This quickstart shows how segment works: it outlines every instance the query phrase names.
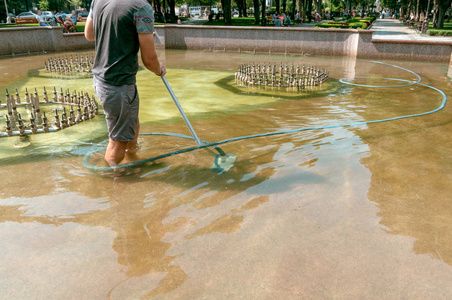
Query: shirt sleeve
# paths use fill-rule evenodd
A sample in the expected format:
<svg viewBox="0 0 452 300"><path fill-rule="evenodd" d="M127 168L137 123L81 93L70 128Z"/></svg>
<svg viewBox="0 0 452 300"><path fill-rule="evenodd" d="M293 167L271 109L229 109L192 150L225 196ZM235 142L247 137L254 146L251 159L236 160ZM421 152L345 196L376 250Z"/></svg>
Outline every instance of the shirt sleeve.
<svg viewBox="0 0 452 300"><path fill-rule="evenodd" d="M93 16L93 9L95 0L94 2L94 0L91 2L90 9L89 13L88 18L91 18L92 20Z"/></svg>
<svg viewBox="0 0 452 300"><path fill-rule="evenodd" d="M151 5L145 5L137 11L134 15L134 19L136 28L138 33L154 33L154 12Z"/></svg>

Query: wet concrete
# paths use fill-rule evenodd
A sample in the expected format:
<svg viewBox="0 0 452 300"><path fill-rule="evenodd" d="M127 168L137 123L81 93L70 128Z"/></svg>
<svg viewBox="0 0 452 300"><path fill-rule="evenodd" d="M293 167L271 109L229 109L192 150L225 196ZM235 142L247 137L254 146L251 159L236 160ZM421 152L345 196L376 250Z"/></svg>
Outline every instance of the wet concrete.
<svg viewBox="0 0 452 300"><path fill-rule="evenodd" d="M450 187L451 110L448 103L444 110L432 115L364 126L317 130L238 141L221 146L226 152L239 156L231 171L221 174L212 172L213 156L204 149L164 159L145 166L136 174L115 179L88 171L82 164L83 155L107 137L101 116L88 127L47 136L50 142L32 136L32 147L16 150L13 140L0 139L0 239L0 295L2 299L35 298L187 299L316 298L416 299L421 298L447 299L452 296L451 224ZM422 86L377 89L346 86L336 81L343 77L384 77L414 79L413 75L400 69L349 59L197 52L168 51L159 53L169 68L167 78L199 136L212 142L238 136L308 127L373 120L428 111L439 106L442 95ZM239 63L251 61L298 62L322 67L330 71L330 82L321 88L297 95L282 92L238 89L230 79ZM142 132L168 132L189 133L161 82L144 71L138 74L141 109ZM10 71L0 76L1 87L41 85L75 85L91 88L89 79L73 80L41 78L37 69L29 73L10 67L27 64L32 69L43 67L46 56L39 56L30 61L27 57L1 61ZM451 89L447 65L417 62L396 62L422 76L422 82L450 94ZM166 137L141 137L142 150L137 156L144 158L194 145L193 141ZM369 84L389 83L381 80L367 80Z"/></svg>

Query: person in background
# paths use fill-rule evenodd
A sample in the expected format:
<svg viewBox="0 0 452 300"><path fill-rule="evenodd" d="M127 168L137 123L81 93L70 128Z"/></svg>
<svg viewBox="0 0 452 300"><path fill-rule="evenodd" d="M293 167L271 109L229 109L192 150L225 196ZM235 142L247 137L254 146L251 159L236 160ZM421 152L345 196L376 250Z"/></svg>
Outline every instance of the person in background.
<svg viewBox="0 0 452 300"><path fill-rule="evenodd" d="M71 20L74 26L75 25L77 24L77 15L75 10L72 10L71 19Z"/></svg>
<svg viewBox="0 0 452 300"><path fill-rule="evenodd" d="M85 25L85 36L87 40L95 41L95 57L93 65L93 78L96 94L103 107L106 118L109 135L109 141L104 158L116 171L122 171L114 168L124 159L126 154L134 154L139 148L137 142L139 131L139 97L136 84L136 74L138 70L138 51L140 50L142 61L145 67L159 77L166 75L166 68L159 60L155 49L154 38L154 12L152 6L145 0L94 0L91 5L90 12Z"/></svg>
<svg viewBox="0 0 452 300"><path fill-rule="evenodd" d="M291 21L290 17L285 12L284 11L282 15L283 17L283 24L288 24L286 25L290 27Z"/></svg>
<svg viewBox="0 0 452 300"><path fill-rule="evenodd" d="M298 10L295 16L295 20L297 24L301 23L301 18L300 13Z"/></svg>
<svg viewBox="0 0 452 300"><path fill-rule="evenodd" d="M42 12L43 11L39 10L38 9L36 19L40 25L41 26L50 26L42 14Z"/></svg>
<svg viewBox="0 0 452 300"><path fill-rule="evenodd" d="M279 12L275 12L274 17L275 15L274 20L274 26L276 27L280 27L282 26L281 19L278 13Z"/></svg>

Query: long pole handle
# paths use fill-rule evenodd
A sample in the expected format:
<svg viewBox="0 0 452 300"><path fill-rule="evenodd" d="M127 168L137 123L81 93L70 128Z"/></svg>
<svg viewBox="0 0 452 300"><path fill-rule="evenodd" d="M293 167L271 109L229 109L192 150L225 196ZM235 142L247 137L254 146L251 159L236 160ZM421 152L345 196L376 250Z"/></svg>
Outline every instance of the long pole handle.
<svg viewBox="0 0 452 300"><path fill-rule="evenodd" d="M191 124L184 112L176 97L171 88L165 77L166 76L161 76L162 80L171 96L178 109L182 116L186 124L195 140L197 144L201 146L203 145L201 141L198 137Z"/></svg>

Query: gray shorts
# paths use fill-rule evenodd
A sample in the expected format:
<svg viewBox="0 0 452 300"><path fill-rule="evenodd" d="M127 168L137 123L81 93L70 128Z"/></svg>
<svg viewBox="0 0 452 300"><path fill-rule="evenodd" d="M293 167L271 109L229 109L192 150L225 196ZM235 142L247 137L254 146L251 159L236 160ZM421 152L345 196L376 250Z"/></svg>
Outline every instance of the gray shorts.
<svg viewBox="0 0 452 300"><path fill-rule="evenodd" d="M94 77L94 85L97 96L103 108L106 118L107 125L109 133L109 138L116 141L123 141L125 142L134 140L136 127L139 121L138 115L139 111L139 98L136 86L135 84L118 86L107 84L99 80Z"/></svg>

